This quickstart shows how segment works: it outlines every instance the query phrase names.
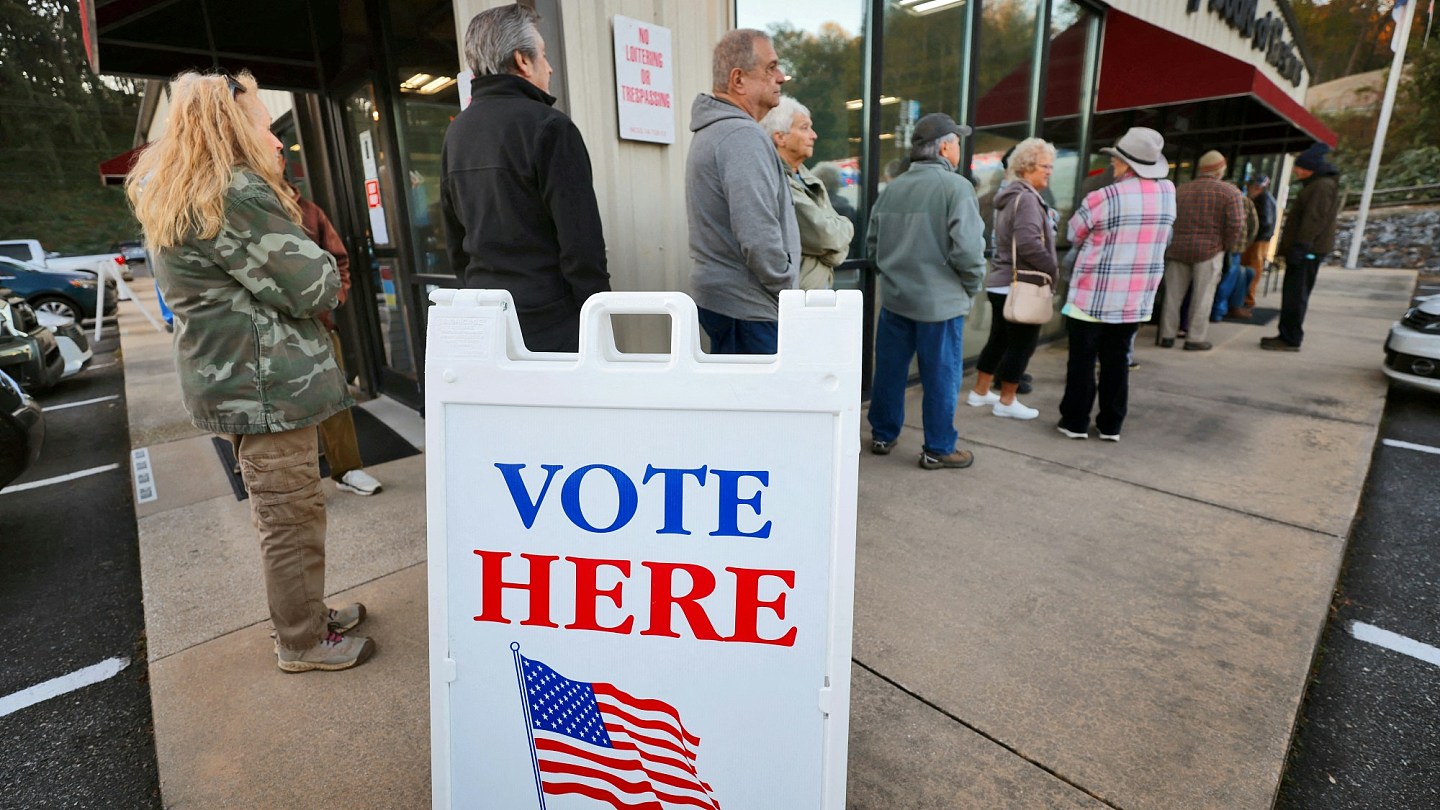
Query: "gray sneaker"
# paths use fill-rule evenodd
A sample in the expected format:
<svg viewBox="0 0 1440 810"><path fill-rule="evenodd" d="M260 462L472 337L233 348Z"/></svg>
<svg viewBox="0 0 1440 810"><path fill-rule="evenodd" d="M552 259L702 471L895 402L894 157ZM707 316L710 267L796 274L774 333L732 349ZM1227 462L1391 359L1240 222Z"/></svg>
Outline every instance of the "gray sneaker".
<svg viewBox="0 0 1440 810"><path fill-rule="evenodd" d="M328 609L327 622L329 631L338 634L344 634L356 627L366 618L367 612L365 606L360 603L352 603L337 609Z"/></svg>
<svg viewBox="0 0 1440 810"><path fill-rule="evenodd" d="M371 639L359 636L344 636L328 631L315 646L303 651L292 651L281 647L277 649L278 666L283 671L291 673L314 670L333 671L351 668L365 662L375 652L375 644Z"/></svg>

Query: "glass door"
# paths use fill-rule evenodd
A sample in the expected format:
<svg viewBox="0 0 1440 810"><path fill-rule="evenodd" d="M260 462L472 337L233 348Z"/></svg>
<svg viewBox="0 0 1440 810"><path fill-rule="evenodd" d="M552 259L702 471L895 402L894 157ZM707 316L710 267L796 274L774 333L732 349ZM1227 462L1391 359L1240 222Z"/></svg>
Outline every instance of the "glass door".
<svg viewBox="0 0 1440 810"><path fill-rule="evenodd" d="M378 352L382 390L401 400L414 403L419 397L418 360L414 342L413 304L408 287L401 229L407 226L397 201L397 179L401 171L384 129L386 110L377 100L373 83L367 81L340 96L352 188L360 221L355 226L365 234L363 250L351 260L352 288L358 306L362 294L375 311L377 328L371 338Z"/></svg>

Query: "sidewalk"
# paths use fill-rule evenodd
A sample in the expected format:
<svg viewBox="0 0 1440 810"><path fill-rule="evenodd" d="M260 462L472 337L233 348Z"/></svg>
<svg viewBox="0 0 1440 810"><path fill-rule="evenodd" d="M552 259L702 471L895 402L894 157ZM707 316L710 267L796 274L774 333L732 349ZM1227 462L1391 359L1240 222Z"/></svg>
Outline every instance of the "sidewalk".
<svg viewBox="0 0 1440 810"><path fill-rule="evenodd" d="M1125 433L1120 444L1067 440L1053 429L1064 376L1064 343L1041 347L1031 365L1041 419L1023 424L960 405L960 442L978 455L973 469L920 470L918 398L894 455L861 457L849 796L851 808L1267 808L1271 805L1382 414L1387 383L1379 369L1384 334L1409 301L1414 272L1325 269L1311 303L1305 349L1299 354L1261 352L1256 343L1275 328L1214 324L1208 354L1154 348L1152 328L1142 329ZM340 599L365 601L372 613L364 628L379 644L374 660L346 673L287 676L274 666L256 543L245 503L234 500L208 437L190 426L179 399L169 342L125 302L120 319L133 446L149 448L160 499L137 507L157 746L164 804L173 808L420 808L430 804L423 454L371 468L386 490L371 498L329 493L328 589ZM419 447L424 433L415 413L384 399L364 405ZM153 312L153 292L141 280L136 293ZM1279 307L1276 291L1261 306Z"/></svg>

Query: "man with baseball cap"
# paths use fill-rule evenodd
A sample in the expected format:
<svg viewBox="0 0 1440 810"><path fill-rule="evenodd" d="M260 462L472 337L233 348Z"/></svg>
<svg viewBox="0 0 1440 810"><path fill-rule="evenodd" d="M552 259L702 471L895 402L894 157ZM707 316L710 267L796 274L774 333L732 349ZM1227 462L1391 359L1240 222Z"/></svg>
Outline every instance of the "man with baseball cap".
<svg viewBox="0 0 1440 810"><path fill-rule="evenodd" d="M1254 205L1258 220L1258 229L1255 237L1243 254L1241 263L1254 272L1245 297L1243 308L1231 313L1236 319L1247 320L1252 319L1255 302L1255 294L1269 251L1277 223L1277 202L1269 191L1270 179L1266 174L1259 174L1252 177L1247 185L1247 195Z"/></svg>
<svg viewBox="0 0 1440 810"><path fill-rule="evenodd" d="M962 340L964 321L985 278L983 223L973 185L955 172L961 158L960 138L972 132L941 112L920 117L913 130L909 168L891 181L878 199L871 216L867 240L867 254L879 270L882 307L876 332L875 363L869 417L872 433L871 453L886 455L896 446L904 418L905 389L912 358L917 358L923 390L922 411L924 441L918 464L924 469L965 468L974 463L971 451L957 450L954 417L963 370Z"/></svg>

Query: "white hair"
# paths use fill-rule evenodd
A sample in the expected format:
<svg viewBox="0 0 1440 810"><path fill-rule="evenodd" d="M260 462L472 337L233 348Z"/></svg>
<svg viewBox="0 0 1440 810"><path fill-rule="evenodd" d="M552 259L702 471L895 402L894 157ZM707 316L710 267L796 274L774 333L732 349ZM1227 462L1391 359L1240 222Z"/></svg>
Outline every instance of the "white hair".
<svg viewBox="0 0 1440 810"><path fill-rule="evenodd" d="M777 106L768 112L759 122L768 134L788 134L793 126L796 115L802 115L808 118L812 117L809 109L792 97L783 94Z"/></svg>
<svg viewBox="0 0 1440 810"><path fill-rule="evenodd" d="M912 162L939 159L941 147L945 144L959 141L959 137L953 132L934 140L921 142L913 145L909 156Z"/></svg>
<svg viewBox="0 0 1440 810"><path fill-rule="evenodd" d="M1040 138L1031 137L1023 140L1014 147L1009 159L1007 173L1011 179L1020 179L1023 175L1028 173L1045 160L1053 161L1056 155L1056 149L1052 144Z"/></svg>

